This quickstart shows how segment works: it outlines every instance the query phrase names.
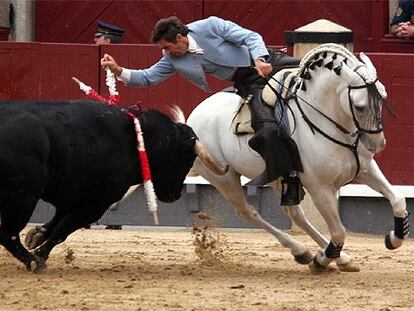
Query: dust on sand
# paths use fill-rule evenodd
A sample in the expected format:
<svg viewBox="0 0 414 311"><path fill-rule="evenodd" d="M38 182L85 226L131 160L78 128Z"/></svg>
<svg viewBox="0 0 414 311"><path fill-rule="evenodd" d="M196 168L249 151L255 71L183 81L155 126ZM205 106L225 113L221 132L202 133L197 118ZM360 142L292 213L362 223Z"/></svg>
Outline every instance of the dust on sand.
<svg viewBox="0 0 414 311"><path fill-rule="evenodd" d="M201 264L210 265L216 265L223 264L231 260L231 249L225 238L225 235L218 230L216 230L213 218L203 212L197 213L198 221L191 226L194 239L193 244L195 248L195 252Z"/></svg>
<svg viewBox="0 0 414 311"><path fill-rule="evenodd" d="M261 230L213 230L203 222L188 228L160 228L152 230L110 230L82 229L71 235L63 244L56 247L49 258L47 274L38 275L26 272L24 266L16 261L4 248L0 247L0 310L182 310L336 310L393 311L414 310L414 243L409 239L401 249L394 251L386 250L381 236L349 234L344 249L349 254L360 264L361 271L357 273L332 272L316 275L310 273L308 267L295 263L288 250L279 245L273 237ZM294 237L303 243L314 253L319 249L307 236L300 234ZM204 261L206 256L215 260Z"/></svg>

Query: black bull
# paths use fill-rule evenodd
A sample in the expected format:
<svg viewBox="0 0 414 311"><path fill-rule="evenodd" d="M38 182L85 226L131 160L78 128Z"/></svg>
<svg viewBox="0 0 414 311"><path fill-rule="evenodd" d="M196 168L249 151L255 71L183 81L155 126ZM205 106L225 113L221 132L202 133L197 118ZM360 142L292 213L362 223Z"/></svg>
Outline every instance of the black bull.
<svg viewBox="0 0 414 311"><path fill-rule="evenodd" d="M25 264L28 270L41 271L45 266L45 262L54 246L66 239L69 234L99 219L110 205L119 200L131 185L142 183L141 170L137 149L136 134L132 119L124 109L90 101L67 101L51 102L29 101L5 101L0 103L0 243L18 259ZM184 180L196 157L194 150L196 136L190 127L183 124L174 122L158 111L150 110L139 116L152 174L152 179L157 197L162 201L171 202L180 198ZM33 254L27 251L20 241L19 234L28 222L39 198L54 205L57 212L50 222L31 231L31 247L37 247Z"/></svg>

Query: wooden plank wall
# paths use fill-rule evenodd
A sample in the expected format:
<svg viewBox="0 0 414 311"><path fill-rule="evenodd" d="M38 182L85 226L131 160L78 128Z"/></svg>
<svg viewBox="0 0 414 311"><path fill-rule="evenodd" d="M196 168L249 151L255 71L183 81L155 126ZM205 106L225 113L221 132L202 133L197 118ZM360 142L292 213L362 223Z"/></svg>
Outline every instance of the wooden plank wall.
<svg viewBox="0 0 414 311"><path fill-rule="evenodd" d="M104 82L104 73L99 64L99 60L103 53L108 52L117 58L120 64L133 68L143 68L155 62L160 56L160 50L151 45L122 45L102 46L74 44L36 43L0 42L0 71L2 75L0 79L0 99L74 99L87 98L72 81L70 77L75 76L98 90L105 96L107 91ZM392 183L414 185L414 146L413 142L414 132L414 123L412 119L414 112L414 106L412 102L414 91L414 54L397 54L376 53L369 54L377 68L380 79L385 85L387 89L392 108L398 116L394 118L384 110L385 131L389 144L384 152L376 157ZM148 89L126 87L118 83L123 105L129 105L140 101L147 108L156 108L167 113L169 105L178 104L183 108L187 116L196 105L209 95L198 89L180 76L176 75L156 86ZM211 86L216 92L229 84L226 82L210 79Z"/></svg>
<svg viewBox="0 0 414 311"><path fill-rule="evenodd" d="M93 45L71 44L41 43L28 43L0 41L0 69L2 73L0 80L0 99L62 99L79 98L79 91L71 79L73 75L81 76L92 85L98 86L99 76L98 64L99 60L99 49Z"/></svg>
<svg viewBox="0 0 414 311"><path fill-rule="evenodd" d="M94 34L96 30L96 20L100 19L119 26L127 30L124 37L124 43L143 44L150 43L150 37L153 26L161 18L176 15L186 23L213 15L232 20L241 25L261 33L269 45L285 45L284 32L288 30L293 30L316 20L324 18L348 28L354 32L355 51L379 52L388 47L388 52L394 43L388 42L383 42L384 36L388 31L388 0L367 1L363 0L309 0L305 1L291 0L231 1L215 0L204 0L152 1L142 0L126 1L122 0L110 1L36 0L36 41L47 42L76 43L93 43ZM404 49L410 48L403 44Z"/></svg>

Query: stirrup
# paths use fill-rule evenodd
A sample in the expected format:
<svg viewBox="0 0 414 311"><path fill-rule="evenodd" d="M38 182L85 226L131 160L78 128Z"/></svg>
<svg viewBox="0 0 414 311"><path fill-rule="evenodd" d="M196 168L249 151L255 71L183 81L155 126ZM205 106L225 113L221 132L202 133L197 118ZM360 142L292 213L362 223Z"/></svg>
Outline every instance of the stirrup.
<svg viewBox="0 0 414 311"><path fill-rule="evenodd" d="M282 181L282 188L281 205L284 206L292 206L297 205L303 200L305 193L305 192L298 177L287 177L289 178L284 178Z"/></svg>

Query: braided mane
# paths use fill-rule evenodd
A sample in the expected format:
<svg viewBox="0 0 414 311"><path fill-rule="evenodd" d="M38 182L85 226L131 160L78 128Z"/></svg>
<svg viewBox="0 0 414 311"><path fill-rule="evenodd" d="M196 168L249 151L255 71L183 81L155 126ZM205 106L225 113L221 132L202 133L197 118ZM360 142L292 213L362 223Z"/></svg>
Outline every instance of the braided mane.
<svg viewBox="0 0 414 311"><path fill-rule="evenodd" d="M313 49L304 56L299 66L299 75L302 79L302 81L298 81L297 88L301 87L302 90L306 90L304 80L311 80L310 71L315 69L315 67L322 67L322 65L330 70L333 70L339 76L343 65L346 65L352 69L359 65L363 65L358 70L358 72L368 85L376 82L376 74L369 70L365 64L358 59L355 55L342 45L331 43L326 44L323 44ZM329 53L330 57L327 57Z"/></svg>
<svg viewBox="0 0 414 311"><path fill-rule="evenodd" d="M313 62L318 59L326 53L332 53L337 54L341 56L354 64L358 63L359 61L353 53L343 46L338 44L331 43L327 43L318 46L307 53L301 61L300 66L300 73L306 68Z"/></svg>

